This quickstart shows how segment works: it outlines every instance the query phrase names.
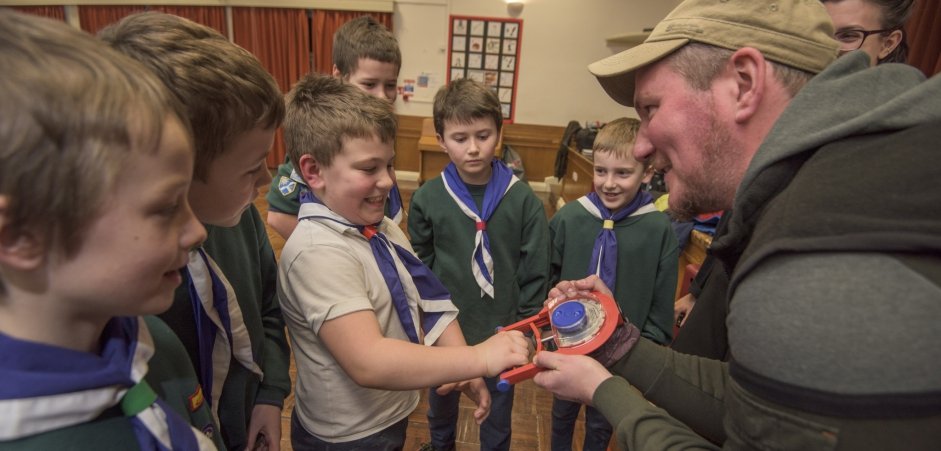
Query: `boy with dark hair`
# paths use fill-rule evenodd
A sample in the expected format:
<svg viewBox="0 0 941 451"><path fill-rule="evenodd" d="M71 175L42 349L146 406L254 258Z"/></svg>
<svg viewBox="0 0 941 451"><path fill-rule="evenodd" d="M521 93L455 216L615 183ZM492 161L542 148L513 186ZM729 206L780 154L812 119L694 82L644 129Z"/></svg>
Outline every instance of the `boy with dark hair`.
<svg viewBox="0 0 941 451"><path fill-rule="evenodd" d="M464 380L458 386L479 402L475 417L479 423L488 415L490 400L481 376L494 376L507 367L527 362L528 346L521 333L502 333L474 347L466 346L447 290L411 251L403 231L383 213L392 180L396 120L390 103L368 95L337 78L311 74L300 81L288 95L288 112L285 124L285 141L292 161L312 191L302 197L298 227L284 245L279 266L279 290L294 349L297 367L296 405L292 417L292 446L304 450L402 450L409 416L419 401L418 388Z"/></svg>
<svg viewBox="0 0 941 451"><path fill-rule="evenodd" d="M264 224L253 203L259 188L271 181L265 163L275 132L284 117L283 95L272 77L249 52L233 44L215 30L180 17L159 13L134 14L100 32L103 39L116 49L140 61L153 70L184 105L193 127L196 147L195 175L188 196L197 217L207 227L208 237L200 248L192 252L184 275L185 283L176 291L174 304L163 317L187 347L228 449L241 449L265 442L269 449L279 449L281 427L280 414L283 402L290 390L289 351L275 291L276 263Z"/></svg>
<svg viewBox="0 0 941 451"><path fill-rule="evenodd" d="M401 63L401 54L396 39L390 31L370 16L361 16L342 25L334 34L332 75L352 84L370 95L394 102L397 96L397 80ZM277 175L271 184L266 198L269 204L267 223L286 240L297 226L300 194L309 190L286 155L286 161L278 167ZM385 213L397 223L402 221L402 201L397 186L393 185Z"/></svg>
<svg viewBox="0 0 941 451"><path fill-rule="evenodd" d="M175 99L148 70L89 36L60 22L17 13L0 8L0 63L6 72L0 79L0 253L0 409L0 449L75 449L118 450L141 449L217 449L211 437L220 438L207 406L199 403L200 386L179 341L159 318L138 316L160 313L169 307L189 250L205 238L205 232L188 205L186 196L193 168L193 147L186 118Z"/></svg>
<svg viewBox="0 0 941 451"><path fill-rule="evenodd" d="M544 207L526 183L520 183L509 168L494 157L502 120L500 104L495 94L483 84L467 79L459 79L440 89L434 100L434 121L438 142L452 160L441 175L422 185L412 197L408 221L408 231L417 254L440 278L451 293L461 313L458 318L468 344L480 343L492 335L497 327L507 325L539 312L546 295L549 269L549 232ZM486 378L493 402L490 418L481 425L481 449L508 449L510 444L513 391L501 392L496 389L496 378ZM438 449L453 449L456 436L459 393L437 393L433 388L429 393L429 423L433 448Z"/></svg>
<svg viewBox="0 0 941 451"><path fill-rule="evenodd" d="M631 155L639 124L636 119L620 118L608 123L600 130L593 143L593 192L567 204L555 214L549 224L552 243L550 283L581 278L591 274L597 274L612 290L621 312L641 329L641 335L660 344L667 344L671 340L674 296L676 288L678 253L676 238L667 215L656 209L651 195L639 189L648 167ZM552 450L571 450L575 421L582 403L554 397L552 411ZM591 406L586 405L584 451L606 450L613 429L603 415Z"/></svg>

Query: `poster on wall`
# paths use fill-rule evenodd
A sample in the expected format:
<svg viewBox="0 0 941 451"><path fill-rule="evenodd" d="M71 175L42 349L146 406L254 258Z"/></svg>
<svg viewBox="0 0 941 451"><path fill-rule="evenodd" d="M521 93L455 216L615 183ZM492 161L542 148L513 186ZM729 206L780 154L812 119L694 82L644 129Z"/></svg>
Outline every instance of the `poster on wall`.
<svg viewBox="0 0 941 451"><path fill-rule="evenodd" d="M520 44L522 33L522 19L492 18L451 15L449 27L449 46L448 57L449 67L447 71L448 82L461 78L468 78L481 82L490 88L500 100L505 123L512 123L515 115L516 91L519 67Z"/></svg>

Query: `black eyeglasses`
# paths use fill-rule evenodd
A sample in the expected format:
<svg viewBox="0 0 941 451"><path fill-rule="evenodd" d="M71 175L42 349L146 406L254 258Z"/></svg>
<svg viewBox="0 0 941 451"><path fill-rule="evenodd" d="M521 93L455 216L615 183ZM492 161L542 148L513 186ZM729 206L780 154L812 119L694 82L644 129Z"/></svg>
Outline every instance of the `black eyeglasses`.
<svg viewBox="0 0 941 451"><path fill-rule="evenodd" d="M896 28L890 29L866 30L850 29L852 30L843 30L839 31L834 34L835 39L840 42L840 50L845 51L852 51L860 48L867 37L873 34L888 33L896 30Z"/></svg>

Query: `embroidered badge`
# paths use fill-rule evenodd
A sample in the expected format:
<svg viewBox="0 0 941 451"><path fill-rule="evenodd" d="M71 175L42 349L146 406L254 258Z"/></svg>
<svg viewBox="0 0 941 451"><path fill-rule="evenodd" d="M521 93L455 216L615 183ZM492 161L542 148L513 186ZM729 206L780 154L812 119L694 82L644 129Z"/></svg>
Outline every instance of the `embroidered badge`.
<svg viewBox="0 0 941 451"><path fill-rule="evenodd" d="M286 176L281 176L279 180L278 188L283 196L287 196L293 193L297 186L297 182Z"/></svg>
<svg viewBox="0 0 941 451"><path fill-rule="evenodd" d="M193 394L188 397L188 407L191 412L195 412L197 410L203 405L204 401L204 397L201 385L197 385L197 389Z"/></svg>

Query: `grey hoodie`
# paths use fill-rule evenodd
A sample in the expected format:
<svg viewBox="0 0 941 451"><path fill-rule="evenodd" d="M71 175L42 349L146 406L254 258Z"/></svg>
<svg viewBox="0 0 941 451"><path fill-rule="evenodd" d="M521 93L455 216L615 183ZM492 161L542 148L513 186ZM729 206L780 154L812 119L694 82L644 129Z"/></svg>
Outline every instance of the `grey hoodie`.
<svg viewBox="0 0 941 451"><path fill-rule="evenodd" d="M839 59L815 78L793 99L753 158L737 192L728 234L712 245L734 268L728 325L733 377L742 382L735 370L737 365L786 388L809 389L843 397L941 393L941 343L933 333L941 319L941 148L941 132L931 132L941 128L941 76L926 81L917 69L896 63L870 68L862 51ZM826 402L816 398L807 404L817 408Z"/></svg>

